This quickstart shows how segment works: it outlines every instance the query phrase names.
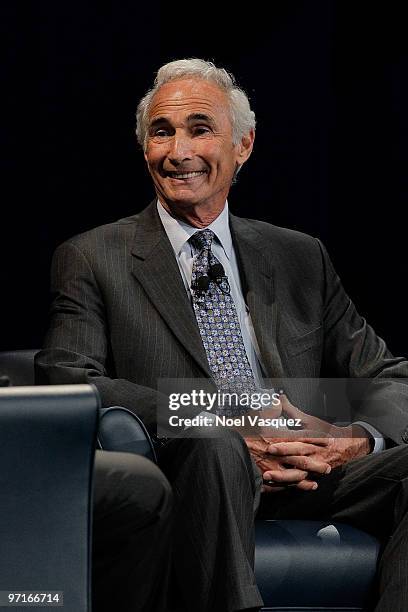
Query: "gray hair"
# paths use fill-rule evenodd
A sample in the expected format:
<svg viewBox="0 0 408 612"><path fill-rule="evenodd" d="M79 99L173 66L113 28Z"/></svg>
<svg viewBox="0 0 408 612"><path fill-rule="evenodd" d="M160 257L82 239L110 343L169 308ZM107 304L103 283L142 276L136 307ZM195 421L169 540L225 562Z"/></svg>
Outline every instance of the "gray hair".
<svg viewBox="0 0 408 612"><path fill-rule="evenodd" d="M221 90L225 91L229 99L232 129L233 144L241 142L242 137L248 134L251 129L255 129L256 122L254 113L251 109L247 95L236 83L234 76L222 68L218 68L211 62L195 58L172 61L164 65L158 70L153 86L141 100L138 106L136 116L137 122L136 133L139 144L145 149L147 144L147 137L148 117L152 99L161 86L168 82L185 78L195 78L209 81L215 83Z"/></svg>

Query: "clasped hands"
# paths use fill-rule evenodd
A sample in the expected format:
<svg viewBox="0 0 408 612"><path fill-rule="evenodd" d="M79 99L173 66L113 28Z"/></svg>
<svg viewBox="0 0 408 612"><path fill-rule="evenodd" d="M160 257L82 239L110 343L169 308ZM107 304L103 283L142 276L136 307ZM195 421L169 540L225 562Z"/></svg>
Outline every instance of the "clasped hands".
<svg viewBox="0 0 408 612"><path fill-rule="evenodd" d="M315 490L318 486L316 475L322 475L330 473L331 469L370 452L369 435L364 428L357 425L350 425L346 427L339 427L326 422L316 417L304 413L291 404L286 395L281 395L281 403L279 407L262 411L262 417L269 418L275 418L280 416L284 413L286 417L297 419L301 418L302 430L276 430L277 435L271 436L271 428L260 430L256 437L244 437L250 453L263 475L263 481L273 481L273 487L263 483L263 492L270 493L282 490L289 485L305 491Z"/></svg>

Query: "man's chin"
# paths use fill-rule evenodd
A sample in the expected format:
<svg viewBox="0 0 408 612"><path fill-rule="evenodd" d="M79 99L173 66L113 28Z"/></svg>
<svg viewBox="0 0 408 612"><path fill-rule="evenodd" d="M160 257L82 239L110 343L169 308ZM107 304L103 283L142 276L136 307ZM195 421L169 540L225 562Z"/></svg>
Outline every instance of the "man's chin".
<svg viewBox="0 0 408 612"><path fill-rule="evenodd" d="M159 193L159 199L162 204L169 210L178 209L190 209L199 206L201 203L201 199L195 197L191 194L174 194L170 197L161 195Z"/></svg>

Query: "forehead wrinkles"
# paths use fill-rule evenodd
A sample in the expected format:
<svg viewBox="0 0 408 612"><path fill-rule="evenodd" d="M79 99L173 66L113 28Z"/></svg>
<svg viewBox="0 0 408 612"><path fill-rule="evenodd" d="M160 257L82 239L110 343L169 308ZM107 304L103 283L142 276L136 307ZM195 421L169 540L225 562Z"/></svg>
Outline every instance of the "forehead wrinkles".
<svg viewBox="0 0 408 612"><path fill-rule="evenodd" d="M160 117L172 119L178 121L183 121L189 114L202 114L207 115L216 123L228 130L227 124L232 128L232 119L230 111L229 99L226 93L215 84L206 80L191 78L182 79L170 81L161 86L152 99L149 111L149 117L150 121Z"/></svg>
<svg viewBox="0 0 408 612"><path fill-rule="evenodd" d="M181 99L167 99L159 100L155 103L152 104L150 116L160 114L166 111L180 111L184 110L201 112L205 110L205 114L213 114L214 110L218 110L222 111L224 106L220 103L214 103L204 98L198 96L184 97Z"/></svg>

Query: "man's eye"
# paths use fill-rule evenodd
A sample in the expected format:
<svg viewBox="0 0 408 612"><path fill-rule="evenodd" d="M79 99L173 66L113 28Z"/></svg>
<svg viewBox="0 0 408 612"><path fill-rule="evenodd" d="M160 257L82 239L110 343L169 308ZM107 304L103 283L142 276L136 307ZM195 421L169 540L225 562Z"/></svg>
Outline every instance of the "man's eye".
<svg viewBox="0 0 408 612"><path fill-rule="evenodd" d="M159 129L154 130L152 135L157 137L164 137L168 136L168 131L162 128L157 128Z"/></svg>
<svg viewBox="0 0 408 612"><path fill-rule="evenodd" d="M198 135L207 134L211 133L211 129L207 126L203 126L199 125L201 126L195 126L194 129L194 134Z"/></svg>

